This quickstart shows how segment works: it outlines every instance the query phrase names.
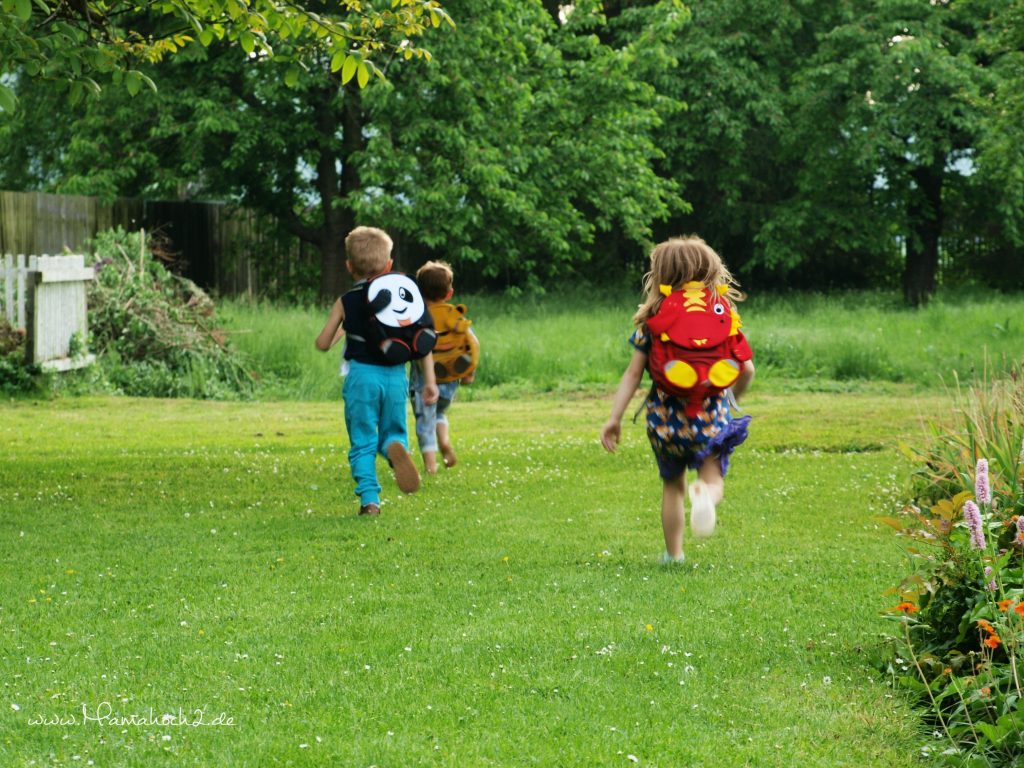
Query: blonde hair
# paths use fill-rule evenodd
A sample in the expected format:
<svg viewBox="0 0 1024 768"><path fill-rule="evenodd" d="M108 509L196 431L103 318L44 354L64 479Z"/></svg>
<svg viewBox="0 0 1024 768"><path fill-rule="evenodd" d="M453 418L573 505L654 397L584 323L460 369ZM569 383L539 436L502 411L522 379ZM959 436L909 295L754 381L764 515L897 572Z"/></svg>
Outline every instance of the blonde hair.
<svg viewBox="0 0 1024 768"><path fill-rule="evenodd" d="M746 297L739 289L739 284L726 267L717 253L702 239L696 236L675 237L659 244L652 250L650 257L650 271L645 274L643 283L645 298L632 320L639 327L656 313L664 297L659 287L666 284L677 290L686 282L696 281L713 290L720 285L728 286L726 297L733 301L742 301Z"/></svg>
<svg viewBox="0 0 1024 768"><path fill-rule="evenodd" d="M367 277L375 275L385 270L393 247L393 242L386 232L376 227L358 226L346 235L345 244L346 257L351 264L354 273L361 277Z"/></svg>
<svg viewBox="0 0 1024 768"><path fill-rule="evenodd" d="M416 280L421 292L427 301L444 301L452 287L454 275L452 268L446 261L428 261L419 268L416 273Z"/></svg>

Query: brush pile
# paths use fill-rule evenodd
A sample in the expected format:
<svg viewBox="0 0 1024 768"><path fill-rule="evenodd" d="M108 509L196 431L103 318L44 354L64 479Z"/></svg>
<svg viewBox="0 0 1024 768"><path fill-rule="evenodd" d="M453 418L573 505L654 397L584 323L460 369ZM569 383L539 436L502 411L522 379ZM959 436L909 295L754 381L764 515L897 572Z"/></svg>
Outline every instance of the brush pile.
<svg viewBox="0 0 1024 768"><path fill-rule="evenodd" d="M173 273L167 266L173 259L159 240L119 229L100 233L93 244L96 278L90 284L88 299L90 347L99 357L106 378L115 389L127 395L167 397L234 398L251 392L253 380L240 358L217 328L214 301L193 282Z"/></svg>

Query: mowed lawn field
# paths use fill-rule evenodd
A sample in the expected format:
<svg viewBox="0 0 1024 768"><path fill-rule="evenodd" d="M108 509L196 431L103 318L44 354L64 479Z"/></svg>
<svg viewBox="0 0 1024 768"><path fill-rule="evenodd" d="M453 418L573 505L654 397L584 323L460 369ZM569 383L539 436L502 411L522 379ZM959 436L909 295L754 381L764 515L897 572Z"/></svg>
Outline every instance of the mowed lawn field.
<svg viewBox="0 0 1024 768"><path fill-rule="evenodd" d="M347 468L341 402L225 403L89 397L3 403L0 420L0 766L798 766L913 766L929 729L903 698L887 687L876 666L891 626L879 616L895 599L884 594L907 570L897 538L874 519L902 502L910 467L898 451L899 440L919 438L921 417L941 417L948 408L944 395L903 392L792 393L753 391L744 405L754 418L751 438L735 457L714 537L687 543L685 566L661 567L660 486L641 425L626 421L620 453L608 456L597 442L611 396L466 400L451 410L459 466L427 479L418 495L401 496L381 462L385 502L380 519L359 518Z"/></svg>

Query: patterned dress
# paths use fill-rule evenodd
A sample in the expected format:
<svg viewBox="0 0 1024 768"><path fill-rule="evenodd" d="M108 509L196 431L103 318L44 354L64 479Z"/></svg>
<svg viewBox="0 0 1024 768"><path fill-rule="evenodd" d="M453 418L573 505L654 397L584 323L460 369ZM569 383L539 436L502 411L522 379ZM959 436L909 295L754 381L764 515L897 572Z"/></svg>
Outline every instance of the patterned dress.
<svg viewBox="0 0 1024 768"><path fill-rule="evenodd" d="M686 401L663 391L656 386L652 386L646 402L647 418L647 434L659 467L659 473L664 480L675 480L688 469L698 469L710 455L719 458L723 476L727 473L730 456L734 449L747 439L750 416L733 418L726 393L722 392L705 398L695 418L688 418L685 414ZM649 353L651 342L645 329L636 329L629 341L639 352Z"/></svg>

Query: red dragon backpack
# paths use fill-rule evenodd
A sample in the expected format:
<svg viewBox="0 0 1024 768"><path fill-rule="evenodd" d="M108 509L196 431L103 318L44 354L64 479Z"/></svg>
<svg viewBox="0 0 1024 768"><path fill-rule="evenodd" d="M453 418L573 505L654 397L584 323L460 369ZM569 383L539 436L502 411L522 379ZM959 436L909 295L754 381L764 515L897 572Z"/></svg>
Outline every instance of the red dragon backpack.
<svg viewBox="0 0 1024 768"><path fill-rule="evenodd" d="M738 379L744 361L752 360L752 350L740 330L741 324L739 315L725 297L729 287L723 284L713 291L695 280L674 291L669 285L661 285L660 290L665 296L658 310L646 323L652 339L648 360L648 370L656 385L665 392L686 400L685 414L690 418L696 417L705 398L727 389Z"/></svg>

